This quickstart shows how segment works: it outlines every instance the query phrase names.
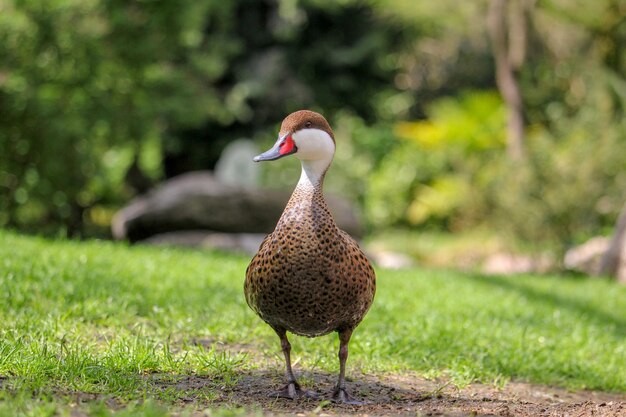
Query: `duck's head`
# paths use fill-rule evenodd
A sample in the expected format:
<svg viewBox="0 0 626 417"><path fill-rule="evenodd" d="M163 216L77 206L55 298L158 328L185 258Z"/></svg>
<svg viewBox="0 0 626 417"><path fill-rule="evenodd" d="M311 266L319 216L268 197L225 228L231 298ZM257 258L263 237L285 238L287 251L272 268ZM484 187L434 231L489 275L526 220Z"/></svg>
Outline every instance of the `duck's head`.
<svg viewBox="0 0 626 417"><path fill-rule="evenodd" d="M307 110L301 110L290 114L283 120L279 134L278 139L272 148L254 158L254 162L265 161L272 161L293 154L302 161L317 161L330 163L334 154L335 148L335 143L333 131L326 120L321 114Z"/></svg>

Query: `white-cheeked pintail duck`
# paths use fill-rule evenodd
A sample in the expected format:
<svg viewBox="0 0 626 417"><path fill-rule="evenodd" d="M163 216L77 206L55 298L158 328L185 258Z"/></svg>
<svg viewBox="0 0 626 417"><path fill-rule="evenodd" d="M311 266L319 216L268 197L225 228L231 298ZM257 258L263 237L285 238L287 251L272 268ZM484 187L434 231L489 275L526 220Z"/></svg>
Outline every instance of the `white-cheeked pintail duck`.
<svg viewBox="0 0 626 417"><path fill-rule="evenodd" d="M301 177L273 232L266 237L247 269L244 289L247 303L279 335L286 364L287 386L273 395L295 399L304 396L315 396L315 394L301 389L291 368L290 355L291 348L286 332L309 337L321 336L335 331L339 334L340 346L339 353L340 369L338 382L332 394L333 401L354 404L360 403L347 393L345 381L345 368L350 337L372 304L375 292L375 272L355 240L337 226L323 196L323 180L334 156L335 142L333 131L324 117L316 112L301 110L288 115L282 123L278 139L271 149L255 157L254 161L271 161L290 155L300 158L302 169Z"/></svg>

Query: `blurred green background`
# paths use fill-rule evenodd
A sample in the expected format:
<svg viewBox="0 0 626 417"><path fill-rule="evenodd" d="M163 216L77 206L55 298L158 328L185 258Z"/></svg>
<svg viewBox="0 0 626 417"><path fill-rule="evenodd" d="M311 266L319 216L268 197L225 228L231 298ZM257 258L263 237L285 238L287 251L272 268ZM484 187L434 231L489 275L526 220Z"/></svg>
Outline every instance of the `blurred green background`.
<svg viewBox="0 0 626 417"><path fill-rule="evenodd" d="M108 237L111 218L132 197L160 181L191 170L212 169L225 145L236 138L251 137L262 148L272 143L284 115L304 107L323 112L335 130L339 147L326 189L345 196L361 209L368 234L405 246L414 234L445 236L499 236L519 248L557 253L598 234L610 234L626 197L626 55L626 4L620 0L500 0L419 2L410 0L0 0L0 227L51 235L82 237ZM300 167L282 163L264 165L263 182L266 187L293 188ZM522 130L510 125L515 115L521 116Z"/></svg>

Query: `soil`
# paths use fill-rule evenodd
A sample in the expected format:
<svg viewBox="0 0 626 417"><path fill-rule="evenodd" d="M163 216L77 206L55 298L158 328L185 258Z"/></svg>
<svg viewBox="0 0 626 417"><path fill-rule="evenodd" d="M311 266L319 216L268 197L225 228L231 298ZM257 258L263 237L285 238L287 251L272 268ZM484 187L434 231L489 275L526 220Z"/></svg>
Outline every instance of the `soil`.
<svg viewBox="0 0 626 417"><path fill-rule="evenodd" d="M320 400L305 399L295 400L271 398L268 393L277 390L283 383L279 372L255 371L244 373L235 384L227 384L219 389L219 396L208 407L239 407L259 411L264 415L331 416L463 416L567 416L576 417L597 416L626 417L626 395L587 391L573 391L512 381L499 390L491 385L473 384L461 389L440 380L427 380L411 374L387 374L378 376L364 375L354 375L348 386L350 392L354 397L366 401L367 405L355 406L335 404L325 400L330 395L336 376L319 372L298 374L304 388L321 393ZM187 376L177 381L164 384L162 386L173 384L177 389L215 389L219 382L196 376ZM191 397L188 402L195 402Z"/></svg>

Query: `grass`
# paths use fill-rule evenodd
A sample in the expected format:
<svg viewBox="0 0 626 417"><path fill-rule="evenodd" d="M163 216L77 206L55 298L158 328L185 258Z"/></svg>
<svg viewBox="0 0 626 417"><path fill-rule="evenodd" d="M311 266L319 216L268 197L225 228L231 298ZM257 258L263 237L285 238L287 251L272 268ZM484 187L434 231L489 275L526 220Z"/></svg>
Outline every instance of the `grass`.
<svg viewBox="0 0 626 417"><path fill-rule="evenodd" d="M217 400L222 390L236 384L242 373L256 369L283 371L277 336L247 308L242 292L243 276L248 259L224 254L128 246L103 242L52 241L0 231L0 415L76 415L76 410L96 416L121 415L162 416L172 407L185 411L189 401L194 409L208 408L211 416L240 415L242 410L221 407ZM369 373L414 371L427 377L444 376L459 386L478 381L499 385L512 378L537 383L626 393L626 289L608 281L556 276L524 276L504 277L418 269L399 271L378 270L378 292L374 306L352 339L349 372L357 368ZM300 368L336 373L336 336L311 339L292 337L293 355ZM184 376L200 377L209 383L200 388L175 384Z"/></svg>

